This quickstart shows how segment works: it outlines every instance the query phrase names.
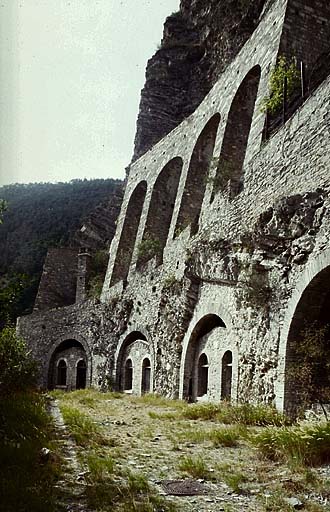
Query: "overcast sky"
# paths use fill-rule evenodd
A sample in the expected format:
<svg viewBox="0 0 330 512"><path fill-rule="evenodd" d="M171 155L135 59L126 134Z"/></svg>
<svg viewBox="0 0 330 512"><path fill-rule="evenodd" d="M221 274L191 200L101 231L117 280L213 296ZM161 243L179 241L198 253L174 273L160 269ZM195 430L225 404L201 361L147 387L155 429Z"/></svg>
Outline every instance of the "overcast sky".
<svg viewBox="0 0 330 512"><path fill-rule="evenodd" d="M140 94L144 81L146 63L155 51L161 39L164 20L166 16L179 9L179 0L0 0L0 184L19 182L66 181L75 178L93 178L124 177L124 169L131 159Z"/></svg>

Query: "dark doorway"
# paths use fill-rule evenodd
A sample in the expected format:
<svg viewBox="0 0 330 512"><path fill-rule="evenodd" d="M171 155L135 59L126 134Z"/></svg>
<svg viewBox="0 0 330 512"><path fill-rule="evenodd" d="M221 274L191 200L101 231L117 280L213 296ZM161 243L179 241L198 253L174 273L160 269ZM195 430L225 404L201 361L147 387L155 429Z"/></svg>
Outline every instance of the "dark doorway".
<svg viewBox="0 0 330 512"><path fill-rule="evenodd" d="M125 364L124 377L124 390L132 390L133 384L133 369L132 360L130 359L128 359Z"/></svg>
<svg viewBox="0 0 330 512"><path fill-rule="evenodd" d="M232 351L227 351L224 355L222 359L222 364L221 387L221 400L231 400L232 375Z"/></svg>
<svg viewBox="0 0 330 512"><path fill-rule="evenodd" d="M202 396L206 394L207 394L208 388L208 370L209 366L208 361L206 354L202 354L199 359L198 364L198 387L197 396Z"/></svg>
<svg viewBox="0 0 330 512"><path fill-rule="evenodd" d="M142 382L141 389L142 393L146 393L150 392L151 372L151 365L150 360L147 358L143 360L142 369Z"/></svg>
<svg viewBox="0 0 330 512"><path fill-rule="evenodd" d="M57 385L60 386L66 386L67 382L67 366L66 361L62 359L58 362L57 371Z"/></svg>
<svg viewBox="0 0 330 512"><path fill-rule="evenodd" d="M76 383L76 389L85 389L86 385L86 374L87 370L86 363L84 360L80 360L77 364Z"/></svg>

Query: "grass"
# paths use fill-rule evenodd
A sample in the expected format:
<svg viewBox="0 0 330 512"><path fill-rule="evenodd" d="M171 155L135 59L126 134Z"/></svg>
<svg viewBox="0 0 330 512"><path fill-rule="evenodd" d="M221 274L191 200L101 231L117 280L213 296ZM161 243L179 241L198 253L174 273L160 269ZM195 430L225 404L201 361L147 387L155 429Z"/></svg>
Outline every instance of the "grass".
<svg viewBox="0 0 330 512"><path fill-rule="evenodd" d="M256 435L252 440L262 455L274 461L285 461L296 466L313 466L322 464L330 461L330 422L304 427L285 427L278 429L268 428Z"/></svg>
<svg viewBox="0 0 330 512"><path fill-rule="evenodd" d="M95 424L88 415L82 413L79 409L63 404L60 408L64 421L69 428L72 436L78 445L85 447L93 446L95 444L107 444L107 441L99 426Z"/></svg>
<svg viewBox="0 0 330 512"><path fill-rule="evenodd" d="M182 415L186 418L196 420L213 420L228 424L233 424L237 423L242 425L259 426L264 426L269 425L280 426L290 424L290 420L280 413L273 407L260 404L256 405L246 403L237 405L234 406L227 402L222 402L219 404L215 404L211 403L191 405L182 411Z"/></svg>
<svg viewBox="0 0 330 512"><path fill-rule="evenodd" d="M60 477L62 469L62 462L56 451L56 444L51 440L54 436L53 427L49 416L46 411L46 403L44 398L41 394L32 392L20 392L9 398L1 398L0 403L0 465L1 469L0 486L0 510L7 512L21 512L29 510L34 512L55 511L57 498L54 485ZM40 458L40 450L44 447L51 449L51 455L47 461Z"/></svg>
<svg viewBox="0 0 330 512"><path fill-rule="evenodd" d="M189 405L184 402L174 401L155 395L136 397L87 390L59 395L60 406L69 408L69 429L82 437L82 444L78 446L78 454L88 472L85 477L87 484L88 507L96 512L111 510L115 512L175 511L181 505L185 511L186 502L181 496L169 500L160 495L151 482L166 479L193 478L226 483L231 492L242 494L242 499L249 500L250 509L282 511L288 510L283 497L297 496L303 501L306 512L319 512L318 500L325 500L328 495L329 484L319 469L292 464L285 453L289 451L285 446L282 451L268 440L268 450L273 455L260 458L262 441L257 441L262 434L298 431L306 441L306 427L288 426L288 420L269 407L245 405L234 406L227 403ZM328 437L323 428L307 432L308 436L319 443ZM220 504L228 510L236 510L236 504L231 505L228 491L219 486L219 492L226 500ZM196 511L204 507L203 497L194 497ZM109 434L115 441L115 447L109 444ZM315 458L321 462L324 456Z"/></svg>
<svg viewBox="0 0 330 512"><path fill-rule="evenodd" d="M178 468L181 472L186 473L190 475L195 478L208 479L210 475L210 473L207 467L205 460L202 456L186 456L182 457L179 463Z"/></svg>

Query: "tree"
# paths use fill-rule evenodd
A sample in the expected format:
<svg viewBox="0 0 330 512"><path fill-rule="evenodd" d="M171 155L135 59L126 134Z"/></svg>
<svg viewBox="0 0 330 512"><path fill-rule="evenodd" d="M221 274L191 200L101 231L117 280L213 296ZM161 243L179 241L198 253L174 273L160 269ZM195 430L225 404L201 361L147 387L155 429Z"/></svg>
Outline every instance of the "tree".
<svg viewBox="0 0 330 512"><path fill-rule="evenodd" d="M37 374L37 368L35 363L27 352L25 342L17 336L14 328L10 327L5 327L0 333L0 398L28 388L35 385Z"/></svg>

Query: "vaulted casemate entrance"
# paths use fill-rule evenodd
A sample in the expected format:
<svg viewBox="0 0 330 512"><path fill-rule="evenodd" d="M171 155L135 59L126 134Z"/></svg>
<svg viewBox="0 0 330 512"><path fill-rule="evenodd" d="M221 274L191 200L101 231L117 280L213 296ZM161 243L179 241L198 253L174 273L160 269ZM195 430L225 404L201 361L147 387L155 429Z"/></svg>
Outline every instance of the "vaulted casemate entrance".
<svg viewBox="0 0 330 512"><path fill-rule="evenodd" d="M193 330L190 338L185 356L183 382L183 398L188 399L190 401L230 399L232 386L231 368L232 364L232 352L223 349L229 344L227 338L228 334L226 326L222 319L218 316L214 314L209 314L200 319Z"/></svg>
<svg viewBox="0 0 330 512"><path fill-rule="evenodd" d="M153 388L153 369L149 343L144 335L138 331L132 331L126 338L121 346L117 357L116 366L116 378L117 388L121 391L138 395L151 392Z"/></svg>
<svg viewBox="0 0 330 512"><path fill-rule="evenodd" d="M305 409L312 405L323 406L330 403L330 265L318 273L306 287L295 309L291 322L287 341L286 354L284 409L291 414L296 414L300 408Z"/></svg>
<svg viewBox="0 0 330 512"><path fill-rule="evenodd" d="M62 389L67 390L82 389L86 387L87 381L87 356L84 348L81 343L73 339L69 339L60 343L52 355L49 366L48 379L48 385L49 389Z"/></svg>

